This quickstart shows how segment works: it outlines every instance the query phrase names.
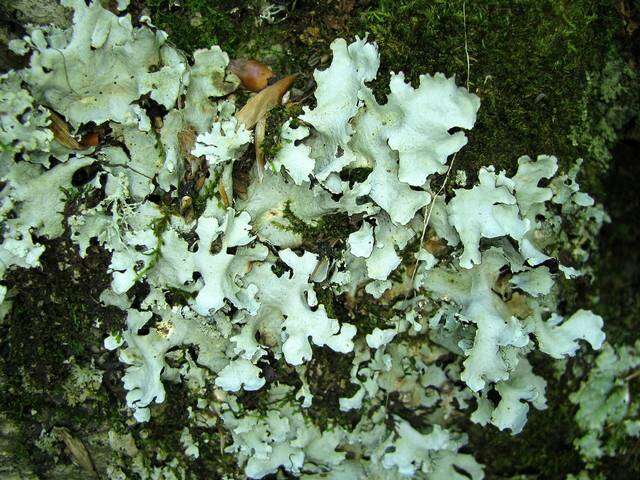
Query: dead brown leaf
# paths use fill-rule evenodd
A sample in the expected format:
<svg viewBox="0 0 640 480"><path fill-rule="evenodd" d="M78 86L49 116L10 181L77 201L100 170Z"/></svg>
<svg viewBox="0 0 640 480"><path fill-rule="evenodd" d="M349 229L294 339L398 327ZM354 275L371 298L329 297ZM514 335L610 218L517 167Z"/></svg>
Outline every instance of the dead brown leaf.
<svg viewBox="0 0 640 480"><path fill-rule="evenodd" d="M50 110L50 117L51 121L49 128L58 142L64 146L72 150L83 150L85 149L70 132L69 127L65 120L61 116Z"/></svg>
<svg viewBox="0 0 640 480"><path fill-rule="evenodd" d="M528 317L533 313L531 308L528 304L526 296L521 294L518 292L514 292L511 299L506 303L511 313L515 316L523 319Z"/></svg>
<svg viewBox="0 0 640 480"><path fill-rule="evenodd" d="M78 439L72 436L68 429L61 427L56 427L54 430L55 435L61 440L62 440L74 461L82 468L96 478L98 478L98 474L95 468L94 464L88 451L82 442Z"/></svg>
<svg viewBox="0 0 640 480"><path fill-rule="evenodd" d="M445 242L441 239L435 236L431 236L426 239L423 245L426 250L430 253L436 256L441 256L445 254L447 250L447 246Z"/></svg>
<svg viewBox="0 0 640 480"><path fill-rule="evenodd" d="M234 198L246 199L246 196L249 183L251 182L251 178L249 169L237 169L233 175L233 192Z"/></svg>
<svg viewBox="0 0 640 480"><path fill-rule="evenodd" d="M275 76L272 70L267 65L255 60L249 60L235 59L230 62L229 68L240 80L243 87L248 90L255 92L259 92L268 86L269 79L273 78Z"/></svg>
<svg viewBox="0 0 640 480"><path fill-rule="evenodd" d="M264 171L264 155L263 144L266 132L267 119L268 113L262 117L257 121L255 129L254 140L256 163L258 170L258 176L261 181Z"/></svg>
<svg viewBox="0 0 640 480"><path fill-rule="evenodd" d="M186 170L186 179L193 179L201 169L203 162L201 158L193 156L191 153L196 140L196 131L190 126L185 128L178 133L178 137L181 154L185 162Z"/></svg>
<svg viewBox="0 0 640 480"><path fill-rule="evenodd" d="M222 201L225 207L229 207L230 206L230 202L223 183L221 180L218 183L218 190Z"/></svg>
<svg viewBox="0 0 640 480"><path fill-rule="evenodd" d="M245 125L248 130L254 128L259 119L263 118L265 114L280 103L283 96L291 86L297 75L290 75L285 77L261 91L257 94L249 99L242 109L236 114L236 118Z"/></svg>

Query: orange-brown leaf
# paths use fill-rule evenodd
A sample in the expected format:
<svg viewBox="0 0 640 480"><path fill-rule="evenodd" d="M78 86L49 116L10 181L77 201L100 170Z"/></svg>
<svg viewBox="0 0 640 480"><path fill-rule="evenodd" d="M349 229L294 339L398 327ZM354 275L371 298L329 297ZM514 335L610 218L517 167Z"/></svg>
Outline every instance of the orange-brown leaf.
<svg viewBox="0 0 640 480"><path fill-rule="evenodd" d="M268 86L268 82L270 78L274 77L274 73L267 65L255 60L249 60L235 59L230 62L229 69L241 80L241 85L246 89L255 92L259 92Z"/></svg>
<svg viewBox="0 0 640 480"><path fill-rule="evenodd" d="M56 436L63 441L70 455L77 464L93 477L97 477L98 476L91 456L82 442L70 434L69 430L64 427L54 427L53 431Z"/></svg>
<svg viewBox="0 0 640 480"><path fill-rule="evenodd" d="M85 149L75 138L70 132L67 124L63 118L51 110L50 115L51 122L49 128L58 142L64 146L72 150L81 150Z"/></svg>
<svg viewBox="0 0 640 480"><path fill-rule="evenodd" d="M291 86L295 78L294 74L283 78L274 84L269 86L248 100L244 107L236 114L236 118L245 125L246 129L251 129L255 126L259 119L263 117L266 113L279 104L283 96Z"/></svg>
<svg viewBox="0 0 640 480"><path fill-rule="evenodd" d="M218 186L218 191L220 195L222 201L225 207L229 207L230 203L229 198L226 192L226 190L222 181L219 181Z"/></svg>

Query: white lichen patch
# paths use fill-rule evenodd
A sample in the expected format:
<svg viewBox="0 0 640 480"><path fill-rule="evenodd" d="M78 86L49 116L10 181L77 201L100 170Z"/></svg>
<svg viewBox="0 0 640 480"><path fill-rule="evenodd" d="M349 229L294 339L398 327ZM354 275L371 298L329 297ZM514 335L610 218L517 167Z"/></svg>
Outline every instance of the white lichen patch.
<svg viewBox="0 0 640 480"><path fill-rule="evenodd" d="M45 243L68 233L85 261L99 248L106 252L111 283L98 300L122 311L127 325L105 333L104 347L118 354L126 404L136 423L152 422L172 400L167 385L182 384L185 423L175 433L180 452L158 451L153 461L143 458L132 436L111 432L109 438L122 461L109 467L111 478L126 478L125 470L144 478L187 478L184 464L211 454L232 454L245 476L290 475L307 479L406 478L481 480L484 470L465 449L467 436L458 430L460 416L518 434L525 427L529 408L545 409L546 381L535 373L528 359L534 350L557 360L572 357L588 344L597 351L604 343L603 319L586 309L560 315L558 276L574 277L589 271L589 255L596 233L608 216L576 183L580 163L560 175L555 156L521 157L514 177L487 165L476 172L455 174L457 189L436 191L435 177L448 171L454 155L465 146L481 100L442 74L422 75L415 89L401 74L391 74L387 99L380 103L367 84L376 78L380 62L377 44L363 39L333 41L330 67L315 73L315 106L280 126L279 148L263 171L251 165L253 134L236 116L238 78L227 70L229 58L218 46L194 52L192 62L170 45L165 34L146 22L134 27L130 17L104 9L101 2L63 1L76 12L70 29L29 27L27 37L11 46L30 58L27 68L0 76L0 218L0 279L11 269L38 267ZM625 369L614 366L618 354L630 369L638 362L606 349L598 360L598 371L574 398L585 430L603 423L612 415L609 402L622 403L613 388ZM79 405L101 386L102 371L74 365L64 394L68 404ZM56 111L71 136L100 125L102 140L95 148L62 148L49 129L50 110ZM0 284L1 315L10 307L12 290ZM587 418L588 405L597 405L597 425ZM630 435L637 435L638 425L628 424ZM591 436L592 452L600 439ZM347 411L349 420L337 425Z"/></svg>

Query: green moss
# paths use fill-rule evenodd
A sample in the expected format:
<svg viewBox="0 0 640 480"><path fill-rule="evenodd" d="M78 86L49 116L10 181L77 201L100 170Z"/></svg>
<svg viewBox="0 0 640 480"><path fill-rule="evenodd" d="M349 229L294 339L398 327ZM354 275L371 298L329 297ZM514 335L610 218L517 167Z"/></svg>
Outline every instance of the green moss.
<svg viewBox="0 0 640 480"><path fill-rule="evenodd" d="M482 102L476 125L469 135L469 143L458 156L456 165L473 175L480 166L491 164L512 171L519 155L557 154L563 162L569 162L579 156L591 156L587 145L574 145L570 137L573 126L581 122L589 72L599 72L602 68L601 60L614 46L622 22L612 2L593 0L569 2L561 1L466 2L464 13L462 1L435 1L417 0L405 1L381 0L361 14L361 29L370 31L380 46L382 62L381 71L404 71L409 79L416 83L418 74L439 72L456 76L460 85L468 82L469 89L479 95ZM378 95L386 92L387 81L384 73L375 84ZM466 42L470 66L467 70Z"/></svg>
<svg viewBox="0 0 640 480"><path fill-rule="evenodd" d="M214 177L207 179L204 185L197 193L193 201L193 214L194 218L198 218L204 211L208 200L215 197L221 202L218 187L222 174L222 168L218 168L215 172Z"/></svg>
<svg viewBox="0 0 640 480"><path fill-rule="evenodd" d="M357 387L350 380L350 371L352 367L353 354L338 354L326 346L320 348L314 348L313 357L307 366L307 382L311 392L314 396L312 404L308 409L303 411L309 420L323 429L333 425L339 425L350 428L354 427L362 414L360 411L344 412L339 409L339 397L349 397L356 393Z"/></svg>
<svg viewBox="0 0 640 480"><path fill-rule="evenodd" d="M168 303L172 305L181 305L185 306L188 305L189 301L193 299L195 295L194 293L176 288L168 287L165 296Z"/></svg>
<svg viewBox="0 0 640 480"><path fill-rule="evenodd" d="M580 107L580 118L577 124L571 128L570 138L572 142L583 154L588 161L581 180L601 202L608 192L604 174L609 168L612 158L612 150L627 127L637 121L640 110L640 91L637 87L638 77L637 71L621 58L613 46L607 55L601 71L587 73L587 82Z"/></svg>
<svg viewBox="0 0 640 480"><path fill-rule="evenodd" d="M527 424L522 432L515 437L507 431L501 432L491 426L484 427L468 423L463 427L470 435L470 447L479 462L485 464L487 478L505 479L527 474L528 478L563 479L570 473L577 474L584 467L572 443L579 432L573 419L576 407L566 399L575 386L571 381L571 377L568 372L560 379L554 378L553 365L542 355L536 355L532 362L536 373L541 375L549 381L547 389L548 409L541 411L533 409L529 411Z"/></svg>
<svg viewBox="0 0 640 480"><path fill-rule="evenodd" d="M147 254L149 260L146 266L136 273L136 282L137 282L143 279L149 271L153 269L159 260L161 255L161 250L164 243L163 237L162 237L169 224L170 220L171 212L164 209L162 217L154 221L151 227L154 235L157 239L157 243L153 250Z"/></svg>
<svg viewBox="0 0 640 480"><path fill-rule="evenodd" d="M290 208L290 203L287 202L283 214L284 218L289 222L289 226L283 227L302 236L304 248L332 259L336 259L341 257L341 253L345 247L347 237L356 229L351 225L348 214L342 212L323 216L314 224L307 224L296 216Z"/></svg>
<svg viewBox="0 0 640 480"><path fill-rule="evenodd" d="M116 425L121 420L119 410L122 398L114 398L114 379L109 376L104 378L102 387L80 405L68 405L65 390L73 364L90 365L96 347L102 344L103 336L102 331L122 327L122 313L114 308L105 308L97 300L102 290L108 286L107 256L96 249L84 260L77 255L77 247L66 240L45 242L46 250L41 257L42 269L10 271L6 279L8 286L18 286L11 311L0 328L0 383L0 411L20 427L21 456L29 456L29 463L38 474L44 474L52 465L50 460L33 445L43 429L48 430L55 426L67 426L74 431L89 431L106 421ZM103 370L109 369L108 360L103 359L95 366ZM96 328L96 322L100 322L101 328Z"/></svg>
<svg viewBox="0 0 640 480"><path fill-rule="evenodd" d="M206 0L188 0L178 3L171 0L148 0L144 5L156 25L169 33L171 41L178 47L189 53L197 49L218 45L233 58L255 58L266 62L279 74L300 72L304 70L312 53L318 52L316 48L310 48L301 41L299 36L309 24L299 22L315 7L311 4L297 6L295 2L286 2L287 13L283 17L283 21L271 24L260 20L260 1L223 0L214 2Z"/></svg>
<svg viewBox="0 0 640 480"><path fill-rule="evenodd" d="M290 104L277 106L271 110L266 118L267 122L264 140L262 147L266 164L269 164L275 157L282 146L281 139L281 130L282 126L287 120L291 119L291 127L295 128L298 124L297 116L302 114L302 107L298 104L288 103Z"/></svg>
<svg viewBox="0 0 640 480"><path fill-rule="evenodd" d="M179 48L188 52L201 48L208 48L214 45L225 45L228 52L238 45L242 38L242 31L237 28L242 19L241 2L230 0L223 0L212 2L205 0L188 0L181 2L176 2L172 0L150 0L143 3L144 8L148 9L151 17L157 26L170 32L170 40Z"/></svg>

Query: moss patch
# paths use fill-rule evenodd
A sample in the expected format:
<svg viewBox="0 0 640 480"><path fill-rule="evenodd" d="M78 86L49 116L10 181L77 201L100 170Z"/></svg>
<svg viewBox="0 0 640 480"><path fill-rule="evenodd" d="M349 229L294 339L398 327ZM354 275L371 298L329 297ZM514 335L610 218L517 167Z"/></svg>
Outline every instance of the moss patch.
<svg viewBox="0 0 640 480"><path fill-rule="evenodd" d="M458 156L458 168L464 168L473 177L480 166L492 164L513 171L518 155L557 154L565 165L580 156L590 156L589 146L583 143L575 145L570 138L573 126L580 123L584 114L589 72L601 72L602 58L618 54L617 38L622 26L622 19L612 2L592 0L570 2L560 1L466 2L464 10L462 1L403 1L381 0L362 13L362 29L371 31L375 40L379 43L382 61L381 71L404 71L409 79L416 83L418 74L439 72L456 76L459 84L468 83L469 89L479 95L482 102L476 125L469 135L469 143ZM387 90L383 74L378 81L380 93Z"/></svg>
<svg viewBox="0 0 640 480"><path fill-rule="evenodd" d="M560 379L554 377L553 367L543 355L536 355L532 360L535 372L548 380L547 393L548 409L541 411L530 409L527 424L520 434L513 436L507 431L501 432L492 426L481 426L469 423L464 429L470 434L470 447L479 462L484 463L487 478L496 479L517 478L521 475L527 478L564 479L566 475L579 473L583 466L579 456L572 445L573 440L580 433L573 419L576 407L568 401L568 395L576 387L571 382L570 368Z"/></svg>
<svg viewBox="0 0 640 480"><path fill-rule="evenodd" d="M619 143L613 152L614 158L611 171L605 178L606 192L605 205L613 221L604 227L600 239L599 253L596 258L596 280L593 290L594 295L593 308L606 319L605 330L611 343L631 343L638 338L638 322L640 318L640 251L637 246L640 235L640 226L637 221L640 216L640 200L636 184L640 174L640 168L637 160L640 149L640 141L629 139Z"/></svg>
<svg viewBox="0 0 640 480"><path fill-rule="evenodd" d="M90 255L84 260L78 256L76 247L66 240L43 242L47 249L41 257L42 269L18 270L8 273L6 281L9 288L16 287L17 294L13 299L13 309L0 327L0 410L20 426L21 453L29 458L29 463L36 472L42 474L51 466L51 460L33 446L42 429L48 430L55 426L64 426L73 431L91 431L107 418L118 422L122 397L118 393L122 388L112 372L118 367L117 358L101 358L95 366L105 372L101 389L80 405L70 405L65 400L65 386L74 363L88 366L102 343L104 331L122 327L122 314L118 309L102 307L97 300L102 290L108 286L107 257L92 246Z"/></svg>

